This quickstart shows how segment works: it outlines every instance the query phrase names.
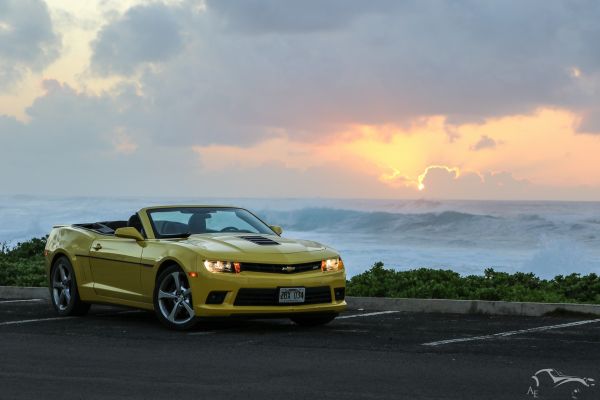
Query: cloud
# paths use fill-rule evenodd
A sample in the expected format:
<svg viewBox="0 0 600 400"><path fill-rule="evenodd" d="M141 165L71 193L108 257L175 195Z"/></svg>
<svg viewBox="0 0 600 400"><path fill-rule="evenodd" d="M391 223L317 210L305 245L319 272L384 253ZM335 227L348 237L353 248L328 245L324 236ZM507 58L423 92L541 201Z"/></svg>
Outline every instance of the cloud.
<svg viewBox="0 0 600 400"><path fill-rule="evenodd" d="M47 6L42 0L0 0L0 89L12 88L28 71L39 72L47 66L58 57L61 46L61 37L54 31Z"/></svg>
<svg viewBox="0 0 600 400"><path fill-rule="evenodd" d="M137 76L147 123L143 128L157 140L174 145L236 144L247 145L283 132L300 140L310 141L357 124L377 125L390 124L401 125L424 116L445 115L449 125L483 121L487 118L510 114L526 114L543 105L585 110L600 102L597 93L581 83L600 75L600 58L590 56L596 49L590 38L599 34L592 28L600 14L600 5L592 2L581 8L563 3L509 1L486 3L465 0L450 3L431 0L401 2L386 0L368 2L356 0L312 0L304 2L218 0L207 2L205 10L199 13L197 1L185 0L166 3L156 2L133 6L107 22L92 43L91 70L102 76L112 75ZM572 76L574 66L582 72L579 77ZM538 18L541 8L545 18Z"/></svg>
<svg viewBox="0 0 600 400"><path fill-rule="evenodd" d="M449 168L437 166L427 170L423 180L424 189L419 193L427 198L470 200L553 200L561 201L579 199L585 199L592 200L597 199L600 194L600 187L581 185L560 186L535 183L525 179L518 179L511 172L505 171L495 172L489 171L481 172L461 171L456 168Z"/></svg>
<svg viewBox="0 0 600 400"><path fill-rule="evenodd" d="M160 3L154 3L147 5L133 6L125 14L110 22L101 29L97 37L92 44L93 53L91 63L92 70L101 75L109 75L113 74L128 75L134 73L137 67L145 63L157 63L167 60L175 55L181 50L183 43L178 22L175 13L176 9L172 8Z"/></svg>
<svg viewBox="0 0 600 400"><path fill-rule="evenodd" d="M0 115L0 140L4 139L4 136L8 137L21 135L23 131L23 124L18 121L14 118Z"/></svg>
<svg viewBox="0 0 600 400"><path fill-rule="evenodd" d="M265 198L272 197L304 198L308 197L333 198L365 198L367 193L377 193L381 196L389 197L398 196L398 191L388 187L379 181L371 174L366 171L357 173L338 163L329 162L304 168L291 167L282 162L276 161L266 161L259 165L233 165L223 170L198 170L194 176L201 196L258 197ZM190 191L198 190L194 186ZM404 194L410 194L407 189Z"/></svg>
<svg viewBox="0 0 600 400"><path fill-rule="evenodd" d="M584 110L581 114L581 119L577 127L577 132L581 133L596 134L600 134L600 103L597 107L593 107L589 109Z"/></svg>
<svg viewBox="0 0 600 400"><path fill-rule="evenodd" d="M164 196L189 194L189 187L201 187L192 181L197 158L191 149L154 144L135 128L138 114L132 110L138 107L136 94L128 87L121 87L114 92L97 95L75 90L68 85L52 80L42 82L46 93L36 100L27 111L30 122L24 123L10 117L0 117L0 157L5 184L0 188L0 193L7 194L21 193L32 194L80 195L84 194L110 196L143 194ZM177 179L173 179L174 171L188 171L177 175ZM134 126L125 130L124 126Z"/></svg>
<svg viewBox="0 0 600 400"><path fill-rule="evenodd" d="M296 140L309 142L335 134L355 125L405 125L425 116L445 115L449 133L453 126L468 122L480 123L488 118L510 114L528 114L542 105L583 109L600 101L571 71L576 64L586 77L600 76L600 60L596 66L580 46L592 53L596 48L588 41L578 41L577 52L569 43L592 33L587 27L594 24L600 13L600 6L591 3L584 11L561 3L507 1L503 3L416 1L311 0L307 2L208 0L204 11L198 11L197 2L185 1L136 5L108 22L92 42L91 70L102 76L115 75L135 77L139 93L138 106L122 126L127 130L140 130L158 143L175 146L203 146L214 144L248 146L283 133ZM544 10L544 18L539 18L540 7Z"/></svg>
<svg viewBox="0 0 600 400"><path fill-rule="evenodd" d="M248 0L244 1L228 0L208 0L207 5L209 9L225 20L226 26L233 31L262 34L267 33L286 33L293 34L311 32L330 31L346 27L355 20L367 15L392 12L399 8L400 3L394 0L360 1L334 0L308 0L300 2L285 2L278 0Z"/></svg>
<svg viewBox="0 0 600 400"><path fill-rule="evenodd" d="M66 84L62 84L55 80L46 80L42 82L46 94L38 98L27 110L27 114L31 120L27 127L29 131L41 136L37 139L43 142L52 142L56 146L63 145L69 148L92 147L97 146L102 142L105 135L120 123L124 110L119 110L122 105L115 96L103 95L94 95L83 92L79 92Z"/></svg>
<svg viewBox="0 0 600 400"><path fill-rule="evenodd" d="M490 137L486 135L482 135L478 141L471 148L472 150L477 151L485 149L490 149L495 148L497 144L495 140Z"/></svg>
<svg viewBox="0 0 600 400"><path fill-rule="evenodd" d="M376 125L392 124L402 125L424 116L445 115L449 125L477 123L499 116L531 113L542 105L582 110L600 102L599 96L571 73L573 66L578 66L587 77L600 76L600 59L595 63L588 53L595 53L595 46L584 38L596 34L590 28L600 16L600 4L588 3L584 9L565 3L507 1L490 3L467 1L450 2L428 1L346 1L328 0L303 2L218 0L207 2L205 12L186 15L178 20L185 45L179 56L168 58L157 71L148 71L139 82L152 103L148 105L153 127L172 131L168 142L181 145L234 144L248 145L283 131L296 139L310 141L357 124ZM171 6L176 11L190 3Z"/></svg>
<svg viewBox="0 0 600 400"><path fill-rule="evenodd" d="M508 199L518 197L527 198L527 191L532 189L530 183L525 180L515 179L510 172L486 172L482 174L474 172L462 172L457 168L451 168L443 166L428 167L420 179L422 186L422 194L437 198L464 199L465 193L472 199Z"/></svg>
<svg viewBox="0 0 600 400"><path fill-rule="evenodd" d="M152 196L160 197L179 196L259 196L338 197L345 194L358 196L368 190L374 193L384 190L392 195L392 191L378 181L371 171L357 174L334 157L330 157L319 165L303 165L302 161L311 157L311 146L302 143L299 148L279 140L273 140L259 146L261 150L283 155L272 159L261 160L259 156L236 164L235 157L256 154L252 151L245 152L234 146L211 147L197 151L191 148L165 145L151 141L138 130L125 128L125 120L132 126L138 125L136 96L125 88L116 93L97 95L78 91L67 85L52 80L44 81L45 94L28 109L29 123L23 123L9 117L0 117L0 158L5 181L0 190L0 194L34 194L39 193L55 195ZM326 156L325 145L322 150Z"/></svg>
<svg viewBox="0 0 600 400"><path fill-rule="evenodd" d="M362 158L367 154L381 160L383 153L378 147L371 151L358 141L355 154L348 149L347 136L342 135L334 140L308 143L281 136L246 147L234 146L175 146L168 144L169 132L165 132L164 143L148 137L144 128L147 124L142 97L129 86L123 86L112 92L96 95L76 90L65 84L49 80L44 82L45 94L28 109L29 123L23 123L9 117L0 117L0 158L5 179L0 193L77 195L190 196L279 197L343 197L521 199L594 199L600 194L600 187L545 187L515 178L510 172L466 172L461 169L431 165L420 177L424 190L418 191L414 175L395 175L392 182L380 180L382 169ZM398 157L397 149L408 146L407 154L413 154L409 137L423 139L423 146L439 148L441 154L453 153L448 147L463 145L466 155L473 140L481 134L482 126L475 129L477 136L471 136L463 129L459 129L460 139L449 144L443 129L439 126L440 143L434 143L433 136L412 132L394 136L381 144ZM598 139L590 136L570 135L594 154L596 147L588 142ZM530 124L528 129L546 132L546 125L536 128ZM553 127L565 122L559 119L547 123ZM537 141L522 148L535 148ZM512 140L499 150L503 151L511 145ZM401 143L393 142L398 137L403 138ZM506 125L497 128L506 132ZM546 171L555 175L556 169Z"/></svg>
<svg viewBox="0 0 600 400"><path fill-rule="evenodd" d="M0 116L3 162L18 175L29 166L14 154L35 155L37 166L55 165L57 171L70 165L86 166L67 173L83 185L89 185L85 177L100 172L119 179L120 167L129 167L126 173L142 172L142 165L178 165L182 181L168 180L171 188L205 178L222 189L211 177L227 180L236 171L251 183L272 167L283 166L279 182L313 178L326 172L373 178L372 195L416 195L414 182L427 165L443 164L473 171L514 171L515 175L546 184L596 184L595 170L593 135L573 135L571 115L583 118L579 130L586 133L600 132L595 111L600 108L600 59L598 51L600 4L510 0L499 2L417 0L412 1L308 0L303 2L208 0L204 9L198 1L182 0L163 2L148 2L111 14L91 44L90 71L75 71L69 84L55 80L43 81L44 92L26 111L27 124ZM44 11L44 4L34 0L12 1L0 0L0 63L11 75L43 70L56 55L59 39L50 22L33 12L28 34L13 29L24 19L24 5ZM501 187L515 188L515 197L527 197L525 182L504 173L452 173L434 168L426 174L424 195L444 197L491 194L505 196ZM326 157L366 136L354 128L361 127L389 127L391 133L372 147L370 153L357 144L356 154L368 154L372 174L358 173L353 159L339 161L348 171ZM538 110L559 110L570 117L538 127L514 123L491 130L482 127L510 118L549 121L551 116L537 116ZM224 165L207 173L207 164L197 163L198 153L211 165ZM431 120L439 121L439 125L403 130ZM87 90L116 83L110 90L93 92ZM6 34L22 44L28 41L34 45L13 46ZM203 149L214 148L226 153L213 152L211 160ZM390 184L378 181L382 174L389 174ZM501 143L494 152L474 151L488 148ZM311 154L319 145L328 151ZM217 157L223 154L231 156L225 162ZM239 157L249 159L242 168ZM544 148L532 155L529 149Z"/></svg>

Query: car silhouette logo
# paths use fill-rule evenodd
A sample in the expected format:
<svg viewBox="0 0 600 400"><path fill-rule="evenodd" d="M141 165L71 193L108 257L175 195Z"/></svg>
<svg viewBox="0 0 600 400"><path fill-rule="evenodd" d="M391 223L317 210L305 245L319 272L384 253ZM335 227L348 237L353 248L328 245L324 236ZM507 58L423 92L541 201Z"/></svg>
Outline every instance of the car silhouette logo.
<svg viewBox="0 0 600 400"><path fill-rule="evenodd" d="M552 384L555 388L568 383L578 383L587 387L595 387L595 380L591 378L587 378L574 376L568 376L559 371L554 369L548 368L537 371L532 377L538 387L540 386L540 376L545 373L550 379Z"/></svg>
<svg viewBox="0 0 600 400"><path fill-rule="evenodd" d="M593 378L573 376L567 375L553 368L547 368L537 371L532 377L532 384L527 392L528 395L534 398L541 398L542 393L546 394L552 392L552 398L563 398L579 399L586 396L586 393L596 386L596 382Z"/></svg>
<svg viewBox="0 0 600 400"><path fill-rule="evenodd" d="M284 272L288 272L288 273L292 272L296 270L296 268L292 266L285 266L287 267L282 267L282 271Z"/></svg>

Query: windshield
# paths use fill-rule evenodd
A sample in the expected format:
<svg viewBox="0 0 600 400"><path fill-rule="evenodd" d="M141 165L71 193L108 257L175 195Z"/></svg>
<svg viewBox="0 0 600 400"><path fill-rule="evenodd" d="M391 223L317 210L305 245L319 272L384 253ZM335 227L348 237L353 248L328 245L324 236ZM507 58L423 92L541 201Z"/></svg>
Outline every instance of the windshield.
<svg viewBox="0 0 600 400"><path fill-rule="evenodd" d="M252 214L244 209L232 208L186 207L188 208L164 208L147 211L152 225L157 238L184 236L188 234L217 233L246 233L275 234L272 230L260 220Z"/></svg>

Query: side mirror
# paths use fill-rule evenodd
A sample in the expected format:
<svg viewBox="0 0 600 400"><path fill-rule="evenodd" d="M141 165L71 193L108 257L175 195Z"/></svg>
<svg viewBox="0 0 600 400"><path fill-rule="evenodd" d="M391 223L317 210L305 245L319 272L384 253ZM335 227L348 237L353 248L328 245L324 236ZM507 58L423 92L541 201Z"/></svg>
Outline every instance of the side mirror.
<svg viewBox="0 0 600 400"><path fill-rule="evenodd" d="M137 241L143 241L145 240L141 233L135 228L133 227L124 227L116 229L114 234L116 237L134 239Z"/></svg>
<svg viewBox="0 0 600 400"><path fill-rule="evenodd" d="M283 230L281 226L273 225L268 226L278 235L281 235L283 232Z"/></svg>

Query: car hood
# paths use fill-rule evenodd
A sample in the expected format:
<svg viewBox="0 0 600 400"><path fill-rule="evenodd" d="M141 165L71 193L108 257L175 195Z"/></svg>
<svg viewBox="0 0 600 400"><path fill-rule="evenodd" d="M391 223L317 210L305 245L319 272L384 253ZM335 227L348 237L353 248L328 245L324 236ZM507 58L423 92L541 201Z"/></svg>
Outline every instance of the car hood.
<svg viewBox="0 0 600 400"><path fill-rule="evenodd" d="M280 255L284 256L289 255L296 257L303 253L312 258L318 258L324 255L336 255L334 251L319 243L311 241L285 238L274 235L240 234L198 234L191 236L185 240L180 242L181 243L194 248L199 252L207 256L213 255L217 258L221 257L234 256L240 261L252 261L268 255ZM275 242L275 244L262 244L260 243L269 240Z"/></svg>

